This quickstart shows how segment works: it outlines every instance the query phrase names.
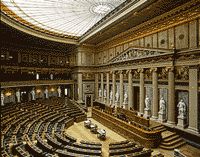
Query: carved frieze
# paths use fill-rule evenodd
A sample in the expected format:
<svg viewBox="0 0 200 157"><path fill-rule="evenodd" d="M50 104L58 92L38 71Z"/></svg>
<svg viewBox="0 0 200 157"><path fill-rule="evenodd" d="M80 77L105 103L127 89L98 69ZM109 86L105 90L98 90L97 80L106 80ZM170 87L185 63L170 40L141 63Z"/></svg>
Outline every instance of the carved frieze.
<svg viewBox="0 0 200 157"><path fill-rule="evenodd" d="M189 78L189 69L190 68L186 67L182 66L184 67L176 67L175 70L175 78L178 80L188 80Z"/></svg>

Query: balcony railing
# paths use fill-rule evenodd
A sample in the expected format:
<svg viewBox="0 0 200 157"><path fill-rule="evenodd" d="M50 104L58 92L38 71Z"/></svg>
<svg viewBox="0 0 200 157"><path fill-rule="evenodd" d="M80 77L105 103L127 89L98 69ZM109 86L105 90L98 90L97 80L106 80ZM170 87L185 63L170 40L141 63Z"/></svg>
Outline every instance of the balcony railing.
<svg viewBox="0 0 200 157"><path fill-rule="evenodd" d="M59 85L63 84L61 85L68 84L74 84L74 80L33 80L29 81L21 81L5 82L1 82L1 88L17 87L30 86L48 85Z"/></svg>

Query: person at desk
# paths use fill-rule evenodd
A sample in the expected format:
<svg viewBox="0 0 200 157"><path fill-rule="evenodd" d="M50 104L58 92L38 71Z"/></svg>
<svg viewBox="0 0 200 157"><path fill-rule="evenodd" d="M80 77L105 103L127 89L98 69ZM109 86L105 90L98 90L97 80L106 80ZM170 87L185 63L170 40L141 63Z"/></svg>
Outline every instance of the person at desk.
<svg viewBox="0 0 200 157"><path fill-rule="evenodd" d="M97 136L98 138L103 139L105 140L106 138L106 131L104 129L100 129L96 132L98 133Z"/></svg>

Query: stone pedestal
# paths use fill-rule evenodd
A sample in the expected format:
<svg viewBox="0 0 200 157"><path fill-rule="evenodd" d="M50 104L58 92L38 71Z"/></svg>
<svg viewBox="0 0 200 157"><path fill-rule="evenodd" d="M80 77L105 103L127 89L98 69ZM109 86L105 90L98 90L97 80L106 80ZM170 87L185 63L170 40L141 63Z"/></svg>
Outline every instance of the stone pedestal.
<svg viewBox="0 0 200 157"><path fill-rule="evenodd" d="M166 114L164 113L159 113L159 116L158 121L163 122L161 123L166 122Z"/></svg>
<svg viewBox="0 0 200 157"><path fill-rule="evenodd" d="M123 108L128 109L128 103L123 103Z"/></svg>
<svg viewBox="0 0 200 157"><path fill-rule="evenodd" d="M150 109L146 109L145 107L144 112L144 116L145 118L149 118L151 115L151 110Z"/></svg>
<svg viewBox="0 0 200 157"><path fill-rule="evenodd" d="M120 103L119 102L115 102L115 106L118 107L119 107Z"/></svg>
<svg viewBox="0 0 200 157"><path fill-rule="evenodd" d="M186 117L178 117L178 122L177 126L181 128L185 128L187 124L187 120Z"/></svg>
<svg viewBox="0 0 200 157"><path fill-rule="evenodd" d="M107 100L105 96L104 98L104 103L106 103L106 99Z"/></svg>

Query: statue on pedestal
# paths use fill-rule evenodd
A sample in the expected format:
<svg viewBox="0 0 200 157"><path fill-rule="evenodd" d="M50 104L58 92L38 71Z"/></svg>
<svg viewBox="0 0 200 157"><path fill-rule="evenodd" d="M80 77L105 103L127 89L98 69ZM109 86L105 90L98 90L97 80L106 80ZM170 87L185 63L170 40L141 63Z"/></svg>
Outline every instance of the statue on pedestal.
<svg viewBox="0 0 200 157"><path fill-rule="evenodd" d="M35 88L33 88L31 92L32 100L36 100L35 95Z"/></svg>
<svg viewBox="0 0 200 157"><path fill-rule="evenodd" d="M1 91L1 106L4 106L4 98L5 98L3 93Z"/></svg>
<svg viewBox="0 0 200 157"><path fill-rule="evenodd" d="M58 97L61 97L61 90L60 85L57 90L58 92Z"/></svg>
<svg viewBox="0 0 200 157"><path fill-rule="evenodd" d="M99 97L102 97L102 92L100 87L99 90Z"/></svg>
<svg viewBox="0 0 200 157"><path fill-rule="evenodd" d="M166 114L166 103L163 97L162 96L159 103L160 107L159 114Z"/></svg>
<svg viewBox="0 0 200 157"><path fill-rule="evenodd" d="M20 90L17 90L16 93L17 101L19 104L21 100L20 97Z"/></svg>
<svg viewBox="0 0 200 157"><path fill-rule="evenodd" d="M186 105L184 101L182 100L184 99L181 99L178 104L177 106L178 108L178 118L185 118L186 116Z"/></svg>
<svg viewBox="0 0 200 157"><path fill-rule="evenodd" d="M115 102L119 102L119 94L117 90L115 97Z"/></svg>
<svg viewBox="0 0 200 157"><path fill-rule="evenodd" d="M107 96L107 92L105 88L104 90L104 98L108 97Z"/></svg>
<svg viewBox="0 0 200 157"><path fill-rule="evenodd" d="M113 93L111 89L110 94L110 100L114 99L113 98Z"/></svg>
<svg viewBox="0 0 200 157"><path fill-rule="evenodd" d="M124 99L123 104L127 104L128 102L128 95L126 91L124 94Z"/></svg>
<svg viewBox="0 0 200 157"><path fill-rule="evenodd" d="M45 98L48 99L49 98L48 89L46 88L44 92L45 94Z"/></svg>
<svg viewBox="0 0 200 157"><path fill-rule="evenodd" d="M150 97L146 96L145 101L145 110L150 110L151 103L149 98Z"/></svg>

